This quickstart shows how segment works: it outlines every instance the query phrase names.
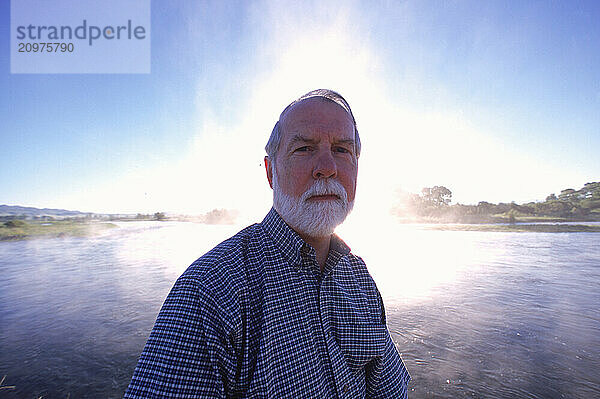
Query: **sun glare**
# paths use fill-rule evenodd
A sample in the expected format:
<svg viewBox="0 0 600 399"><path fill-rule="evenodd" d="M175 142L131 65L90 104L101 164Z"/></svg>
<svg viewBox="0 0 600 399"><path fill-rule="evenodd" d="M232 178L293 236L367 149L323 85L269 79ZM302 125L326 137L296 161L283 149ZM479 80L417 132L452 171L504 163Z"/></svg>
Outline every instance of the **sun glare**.
<svg viewBox="0 0 600 399"><path fill-rule="evenodd" d="M435 296L435 290L455 283L467 272L484 263L476 263L484 256L473 241L464 239L464 235L430 231L416 225L404 225L396 223L384 215L376 215L369 217L365 215L354 215L337 230L354 252L364 259L370 272L387 303L402 303L428 300Z"/></svg>
<svg viewBox="0 0 600 399"><path fill-rule="evenodd" d="M453 191L455 202L501 201L503 193L514 191L513 182L505 176L531 177L530 190L551 185L550 180L565 176L565 171L539 164L534 156L522 154L494 138L489 128L472 125L459 110L449 108L446 112L416 110L408 103L398 103L388 84L390 78L385 72L386 59L378 52L378 46L369 41L368 28L361 26L361 18L350 11L331 18L313 19L309 16L298 18L292 11L272 4L256 11L254 18L266 37L257 49L256 59L268 60L259 73L247 77L240 92L243 102L234 118L224 120L210 102L198 101L198 125L190 147L182 149L182 159L148 168L125 171L114 180L72 196L67 201L75 210L85 204L87 209L99 212L149 212L162 211L192 214L204 213L216 208L237 209L243 219L255 220L265 213L271 200L271 191L267 185L262 164L265 143L280 112L292 99L314 88L329 88L340 91L350 102L357 120L363 146L360 162L356 212L389 211L397 200L397 189L418 193L423 186L446 185ZM199 82L198 99L203 98L205 91ZM481 192L489 193L482 199Z"/></svg>

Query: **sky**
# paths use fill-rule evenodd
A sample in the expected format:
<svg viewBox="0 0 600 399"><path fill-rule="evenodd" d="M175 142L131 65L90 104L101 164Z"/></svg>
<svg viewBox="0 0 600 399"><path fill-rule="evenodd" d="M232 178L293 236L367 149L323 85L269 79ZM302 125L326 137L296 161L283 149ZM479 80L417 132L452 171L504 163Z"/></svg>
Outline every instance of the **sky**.
<svg viewBox="0 0 600 399"><path fill-rule="evenodd" d="M272 1L153 1L151 5L151 74L10 74L10 1L0 0L0 204L44 207L107 213L164 212L198 214L217 208L236 209L251 220L262 218L273 201L262 163L266 141L281 111L290 101L317 87L337 90L351 103L362 141L355 212L389 211L402 191L419 192L424 187L443 184L453 192L453 203L538 201L565 188L577 188L600 178L600 2L513 1L386 1L382 2Z"/></svg>

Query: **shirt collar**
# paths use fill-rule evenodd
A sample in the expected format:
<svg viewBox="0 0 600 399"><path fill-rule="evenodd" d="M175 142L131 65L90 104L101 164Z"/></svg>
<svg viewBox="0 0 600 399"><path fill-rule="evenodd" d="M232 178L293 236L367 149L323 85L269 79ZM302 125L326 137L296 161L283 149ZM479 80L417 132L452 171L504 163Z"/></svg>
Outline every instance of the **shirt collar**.
<svg viewBox="0 0 600 399"><path fill-rule="evenodd" d="M314 249L301 238L282 218L274 208L272 208L263 220L261 224L265 230L272 238L281 251L284 256L291 265L298 266L302 264L302 255L309 256L311 250L314 254ZM330 256L335 254L336 262L343 256L350 253L350 248L334 233L331 238L330 247Z"/></svg>

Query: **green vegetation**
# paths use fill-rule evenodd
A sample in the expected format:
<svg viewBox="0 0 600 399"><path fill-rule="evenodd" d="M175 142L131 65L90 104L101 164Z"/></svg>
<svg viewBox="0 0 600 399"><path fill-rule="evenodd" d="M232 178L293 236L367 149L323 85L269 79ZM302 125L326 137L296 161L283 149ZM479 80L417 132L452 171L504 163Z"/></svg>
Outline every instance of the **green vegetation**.
<svg viewBox="0 0 600 399"><path fill-rule="evenodd" d="M27 225L28 224L21 220L10 220L4 223L4 227L11 228L23 228L27 226Z"/></svg>
<svg viewBox="0 0 600 399"><path fill-rule="evenodd" d="M147 214L137 213L136 215L128 214L112 214L106 215L109 221L159 221L170 220L173 218L166 216L165 212L156 212L153 214Z"/></svg>
<svg viewBox="0 0 600 399"><path fill-rule="evenodd" d="M398 204L393 211L395 215L406 221L430 222L439 223L524 223L547 222L590 221L600 221L600 182L586 183L580 190L568 189L562 190L558 196L551 194L542 202L532 202L523 204L509 203L494 204L483 201L475 205L451 204L452 192L444 186L435 186L431 188L424 188L421 194L403 193Z"/></svg>
<svg viewBox="0 0 600 399"><path fill-rule="evenodd" d="M58 237L74 236L78 237L85 236L92 236L108 229L118 227L111 223L92 222L83 220L73 219L64 219L66 220L36 221L10 220L0 224L0 241Z"/></svg>

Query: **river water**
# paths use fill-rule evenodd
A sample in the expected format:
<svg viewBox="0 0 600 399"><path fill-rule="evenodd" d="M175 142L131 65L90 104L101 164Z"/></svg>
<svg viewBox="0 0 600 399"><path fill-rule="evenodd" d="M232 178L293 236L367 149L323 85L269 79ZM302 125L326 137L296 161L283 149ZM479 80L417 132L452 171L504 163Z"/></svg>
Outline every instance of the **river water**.
<svg viewBox="0 0 600 399"><path fill-rule="evenodd" d="M340 234L357 254L364 258L381 291L386 304L388 326L412 378L409 397L413 398L591 398L600 396L600 233L514 233L431 231L417 225L374 227L371 235L363 222L360 227L342 226ZM240 226L212 226L173 222L132 222L93 238L64 238L0 243L0 378L6 374L4 385L16 385L14 390L0 389L1 398L121 398L159 309L174 281L196 257L239 230Z"/></svg>

